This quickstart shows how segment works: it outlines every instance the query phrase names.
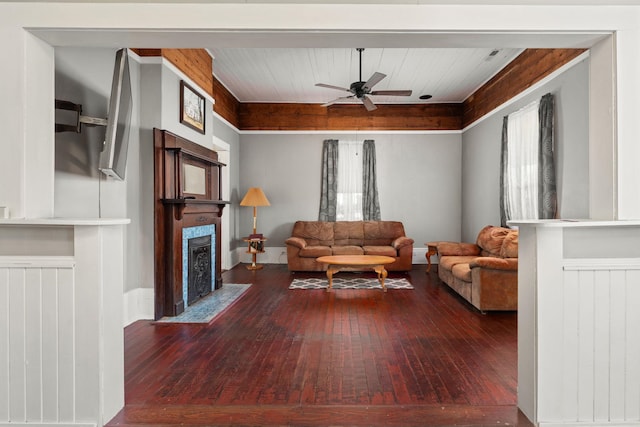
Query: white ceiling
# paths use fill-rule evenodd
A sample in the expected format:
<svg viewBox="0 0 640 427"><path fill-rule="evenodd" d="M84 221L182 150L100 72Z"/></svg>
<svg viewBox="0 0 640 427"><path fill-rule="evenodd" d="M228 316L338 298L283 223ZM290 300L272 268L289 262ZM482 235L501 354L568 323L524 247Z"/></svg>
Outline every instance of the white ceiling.
<svg viewBox="0 0 640 427"><path fill-rule="evenodd" d="M324 103L350 93L332 89L316 87L317 82L348 88L352 82L359 81L359 54L355 48L210 48L210 52L214 57L213 66L215 75L240 102L299 103ZM387 75L373 90L413 90L411 97L373 96L375 103L460 103L521 53L523 49L463 48L366 48L362 54L362 81L366 81L376 71ZM434 97L428 101L419 100L419 95L429 94Z"/></svg>

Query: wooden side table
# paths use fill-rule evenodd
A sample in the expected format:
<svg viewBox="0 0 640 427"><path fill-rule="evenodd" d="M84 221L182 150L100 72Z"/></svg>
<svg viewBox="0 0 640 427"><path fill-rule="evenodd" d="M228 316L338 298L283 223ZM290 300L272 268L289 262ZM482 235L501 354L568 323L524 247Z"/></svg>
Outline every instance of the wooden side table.
<svg viewBox="0 0 640 427"><path fill-rule="evenodd" d="M428 266L426 272L430 272L431 266L431 256L437 255L437 246L439 242L428 242L424 244L428 247L428 249L425 255L428 263Z"/></svg>
<svg viewBox="0 0 640 427"><path fill-rule="evenodd" d="M257 253L264 253L264 243L268 239L264 238L252 238L246 237L248 238L243 238L243 241L248 242L248 248L246 252L252 254L252 261L251 265L247 265L247 269L252 270L258 270L263 268L263 266L256 264Z"/></svg>

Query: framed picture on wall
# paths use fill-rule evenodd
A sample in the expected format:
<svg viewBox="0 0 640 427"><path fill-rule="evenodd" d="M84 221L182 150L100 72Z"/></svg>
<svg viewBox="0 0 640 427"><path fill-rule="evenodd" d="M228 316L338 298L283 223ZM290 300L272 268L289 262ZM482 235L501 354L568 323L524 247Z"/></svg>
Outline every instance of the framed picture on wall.
<svg viewBox="0 0 640 427"><path fill-rule="evenodd" d="M180 81L180 122L185 125L205 135L205 98L202 96L189 85L182 80Z"/></svg>

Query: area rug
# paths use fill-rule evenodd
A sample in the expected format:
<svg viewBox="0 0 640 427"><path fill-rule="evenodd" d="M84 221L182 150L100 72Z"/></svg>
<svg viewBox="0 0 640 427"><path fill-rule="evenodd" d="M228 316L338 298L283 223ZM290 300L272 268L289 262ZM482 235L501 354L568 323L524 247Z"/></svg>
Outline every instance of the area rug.
<svg viewBox="0 0 640 427"><path fill-rule="evenodd" d="M334 277L332 289L382 289L379 281L375 278L352 277L344 278L338 278ZM326 289L328 286L328 278L295 278L290 285L288 289ZM385 287L388 289L415 289L406 278L385 278Z"/></svg>
<svg viewBox="0 0 640 427"><path fill-rule="evenodd" d="M174 317L163 317L157 322L172 323L207 323L239 299L249 288L251 284L225 284L220 288L215 290L205 297L195 302L179 315Z"/></svg>

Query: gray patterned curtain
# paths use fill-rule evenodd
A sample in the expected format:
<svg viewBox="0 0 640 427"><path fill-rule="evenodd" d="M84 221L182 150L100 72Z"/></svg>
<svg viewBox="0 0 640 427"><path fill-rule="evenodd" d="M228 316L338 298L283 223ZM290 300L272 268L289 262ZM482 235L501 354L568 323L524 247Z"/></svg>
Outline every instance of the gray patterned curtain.
<svg viewBox="0 0 640 427"><path fill-rule="evenodd" d="M554 157L554 99L552 94L548 93L541 98L538 108L538 121L539 125L538 140L538 186L537 190L538 206L537 219L552 219L556 217L557 209L557 202L556 179ZM508 116L504 116L503 122L501 152L500 191L500 207L501 225L505 226L511 215L507 193L508 180L507 173L507 156L509 152L508 129Z"/></svg>
<svg viewBox="0 0 640 427"><path fill-rule="evenodd" d="M556 215L557 205L556 178L554 160L554 99L552 94L548 93L541 98L539 109L539 120L540 124L539 141L539 164L538 213L540 219L554 219Z"/></svg>
<svg viewBox="0 0 640 427"><path fill-rule="evenodd" d="M507 227L507 221L510 217L506 196L505 194L506 190L507 158L508 146L508 116L504 116L503 121L501 147L501 158L500 181L500 211L501 227Z"/></svg>
<svg viewBox="0 0 640 427"><path fill-rule="evenodd" d="M323 142L322 161L321 192L319 214L318 221L336 221L337 194L338 152L338 140L326 140Z"/></svg>
<svg viewBox="0 0 640 427"><path fill-rule="evenodd" d="M363 181L362 185L363 197L363 220L380 220L381 218L377 186L376 160L375 143L373 140L365 140L363 146Z"/></svg>

